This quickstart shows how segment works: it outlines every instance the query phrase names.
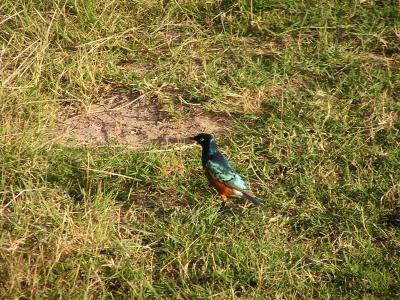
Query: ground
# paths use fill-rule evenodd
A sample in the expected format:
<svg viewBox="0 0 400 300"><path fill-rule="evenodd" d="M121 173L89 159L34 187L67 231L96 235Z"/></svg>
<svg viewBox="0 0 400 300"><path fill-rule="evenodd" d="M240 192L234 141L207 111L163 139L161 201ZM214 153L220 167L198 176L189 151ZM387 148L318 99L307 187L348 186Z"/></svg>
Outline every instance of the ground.
<svg viewBox="0 0 400 300"><path fill-rule="evenodd" d="M398 1L299 1L291 0L269 1L82 1L17 1L5 0L0 5L0 200L2 204L0 214L0 298L125 299L247 299L348 298L394 299L400 297L400 101L400 10ZM201 131L214 132L220 148L265 204L257 209L244 200L231 200L225 212L220 212L218 195L209 188L201 167L199 146L188 143L187 137Z"/></svg>
<svg viewBox="0 0 400 300"><path fill-rule="evenodd" d="M192 106L188 104L178 105L175 111L171 112L167 105L161 105L162 99L149 99L143 94L125 95L117 92L112 95L91 105L88 111L70 116L61 110L60 121L55 135L59 137L58 142L71 145L104 145L112 143L127 145L132 148L141 148L152 144L179 143L188 143L190 137L200 132L216 133L222 131L227 120L223 115L202 113L200 106Z"/></svg>

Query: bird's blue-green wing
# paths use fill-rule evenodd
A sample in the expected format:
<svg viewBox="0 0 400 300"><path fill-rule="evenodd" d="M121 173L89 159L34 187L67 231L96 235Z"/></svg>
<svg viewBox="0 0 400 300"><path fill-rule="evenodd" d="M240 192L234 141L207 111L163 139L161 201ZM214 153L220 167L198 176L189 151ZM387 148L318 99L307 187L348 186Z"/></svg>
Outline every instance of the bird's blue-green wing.
<svg viewBox="0 0 400 300"><path fill-rule="evenodd" d="M220 154L220 155L214 157L207 162L207 168L211 175L217 180L231 188L244 191L248 190L248 186L241 176L237 174L224 156Z"/></svg>

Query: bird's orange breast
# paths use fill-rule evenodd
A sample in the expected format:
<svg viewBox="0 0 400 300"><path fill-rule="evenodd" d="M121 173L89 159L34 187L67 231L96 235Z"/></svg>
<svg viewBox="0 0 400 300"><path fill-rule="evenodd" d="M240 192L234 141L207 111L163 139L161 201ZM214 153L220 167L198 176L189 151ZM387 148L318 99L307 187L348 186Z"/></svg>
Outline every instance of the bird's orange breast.
<svg viewBox="0 0 400 300"><path fill-rule="evenodd" d="M205 176L206 175L211 185L217 190L220 195L223 195L228 197L234 194L234 190L217 180L211 176L211 175L206 168L205 172Z"/></svg>

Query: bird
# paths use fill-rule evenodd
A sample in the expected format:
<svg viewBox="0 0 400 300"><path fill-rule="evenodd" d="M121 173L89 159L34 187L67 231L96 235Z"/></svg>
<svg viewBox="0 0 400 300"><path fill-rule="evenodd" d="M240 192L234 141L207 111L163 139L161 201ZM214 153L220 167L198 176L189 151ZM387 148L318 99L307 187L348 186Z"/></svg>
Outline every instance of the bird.
<svg viewBox="0 0 400 300"><path fill-rule="evenodd" d="M202 154L201 159L203 168L211 186L213 186L218 192L222 200L222 208L224 208L228 197L233 196L243 196L252 202L255 206L260 206L263 202L255 196L250 190L247 184L240 175L236 173L236 172L226 157L218 150L215 138L211 134L201 133L193 137L190 138L202 146Z"/></svg>

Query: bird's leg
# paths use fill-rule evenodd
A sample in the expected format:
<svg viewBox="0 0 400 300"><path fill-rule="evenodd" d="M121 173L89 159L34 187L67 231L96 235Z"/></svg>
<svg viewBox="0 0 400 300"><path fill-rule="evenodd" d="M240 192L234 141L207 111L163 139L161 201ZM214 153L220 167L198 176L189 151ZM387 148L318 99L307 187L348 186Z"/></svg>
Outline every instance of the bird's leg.
<svg viewBox="0 0 400 300"><path fill-rule="evenodd" d="M220 211L224 211L226 207L227 197L226 195L222 194L221 196L220 194L222 202L220 207Z"/></svg>

